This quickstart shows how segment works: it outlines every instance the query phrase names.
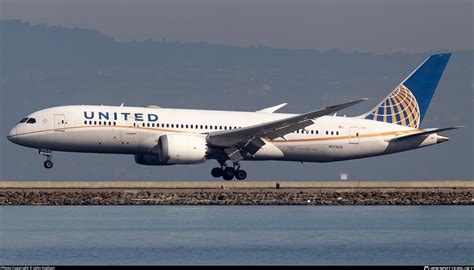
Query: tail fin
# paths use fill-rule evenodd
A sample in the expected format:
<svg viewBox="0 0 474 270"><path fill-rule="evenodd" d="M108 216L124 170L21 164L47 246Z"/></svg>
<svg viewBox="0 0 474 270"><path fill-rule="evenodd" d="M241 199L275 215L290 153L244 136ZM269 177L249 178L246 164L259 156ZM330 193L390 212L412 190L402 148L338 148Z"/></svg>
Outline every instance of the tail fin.
<svg viewBox="0 0 474 270"><path fill-rule="evenodd" d="M444 53L442 54L434 54L427 59L401 83L380 103L369 112L363 115L362 118L407 126L415 128L419 128L440 79L450 57L452 53Z"/></svg>

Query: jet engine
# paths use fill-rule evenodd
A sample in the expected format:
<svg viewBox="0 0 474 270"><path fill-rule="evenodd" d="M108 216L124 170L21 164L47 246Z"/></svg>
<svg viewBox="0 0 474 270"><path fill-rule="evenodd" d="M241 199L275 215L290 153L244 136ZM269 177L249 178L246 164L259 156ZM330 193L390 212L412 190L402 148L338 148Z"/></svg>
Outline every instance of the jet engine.
<svg viewBox="0 0 474 270"><path fill-rule="evenodd" d="M201 136L178 134L162 135L158 141L158 147L153 149L154 154L136 154L135 159L136 163L144 165L163 165L186 164L196 164L205 162L207 151L206 137Z"/></svg>

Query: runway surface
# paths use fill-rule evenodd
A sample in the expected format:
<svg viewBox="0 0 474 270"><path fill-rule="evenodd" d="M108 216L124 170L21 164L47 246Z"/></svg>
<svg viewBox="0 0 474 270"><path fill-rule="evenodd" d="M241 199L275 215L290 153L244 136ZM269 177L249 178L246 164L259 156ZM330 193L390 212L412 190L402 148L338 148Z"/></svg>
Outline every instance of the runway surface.
<svg viewBox="0 0 474 270"><path fill-rule="evenodd" d="M6 181L0 181L0 189L223 189L275 189L277 182L265 181L220 181L198 182L189 181L161 182L125 181L117 181L115 182L103 181ZM282 181L278 182L281 189L388 189L386 190L395 189L474 189L474 181L375 181L341 181L337 182L299 181Z"/></svg>

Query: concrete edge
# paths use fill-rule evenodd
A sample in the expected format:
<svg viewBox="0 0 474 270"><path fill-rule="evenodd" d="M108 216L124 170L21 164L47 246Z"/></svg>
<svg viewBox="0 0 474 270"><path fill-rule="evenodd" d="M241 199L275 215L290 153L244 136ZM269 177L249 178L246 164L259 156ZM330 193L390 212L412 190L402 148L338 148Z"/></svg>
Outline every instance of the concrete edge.
<svg viewBox="0 0 474 270"><path fill-rule="evenodd" d="M60 181L0 181L0 189L210 189L222 188L237 189L246 189L275 188L276 181L270 181L250 182L244 181L240 182L236 181L227 182L223 181L203 182L173 182L113 181L109 182L103 181L95 181L91 182L81 181L71 181L73 182ZM279 181L280 188L318 189L332 189L330 188L346 189L399 188L474 188L474 181L397 181L393 182L385 181L363 181L333 182L325 181L323 182L309 181L298 182L294 181Z"/></svg>

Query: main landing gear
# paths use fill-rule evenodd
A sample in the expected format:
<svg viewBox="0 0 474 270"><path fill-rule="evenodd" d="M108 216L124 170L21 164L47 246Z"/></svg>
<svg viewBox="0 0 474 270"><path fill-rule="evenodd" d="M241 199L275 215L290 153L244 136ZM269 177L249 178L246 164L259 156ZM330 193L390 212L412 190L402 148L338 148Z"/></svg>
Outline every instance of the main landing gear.
<svg viewBox="0 0 474 270"><path fill-rule="evenodd" d="M222 167L216 167L211 170L211 175L216 178L221 177L225 180L228 181L232 180L234 177L238 180L244 180L247 176L247 174L245 170L241 170L240 168L240 164L238 162L234 162L232 167L228 166L225 162L219 162L221 166Z"/></svg>
<svg viewBox="0 0 474 270"><path fill-rule="evenodd" d="M47 169L51 169L53 167L52 156L51 150L40 149L39 152L41 155L46 156L47 160L43 163L45 168Z"/></svg>

